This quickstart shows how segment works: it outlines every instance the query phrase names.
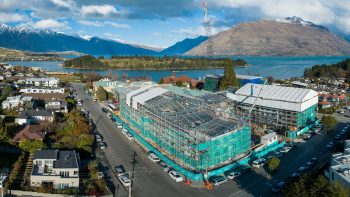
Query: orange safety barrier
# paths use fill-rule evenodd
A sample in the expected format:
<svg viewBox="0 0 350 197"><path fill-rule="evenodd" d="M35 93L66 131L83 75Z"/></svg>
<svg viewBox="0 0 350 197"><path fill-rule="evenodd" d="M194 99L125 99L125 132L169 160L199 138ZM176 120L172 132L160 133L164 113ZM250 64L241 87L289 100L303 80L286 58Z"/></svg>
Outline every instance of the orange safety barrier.
<svg viewBox="0 0 350 197"><path fill-rule="evenodd" d="M211 183L207 180L205 184L207 185L205 186L207 190L208 189L210 190L213 189L213 187Z"/></svg>

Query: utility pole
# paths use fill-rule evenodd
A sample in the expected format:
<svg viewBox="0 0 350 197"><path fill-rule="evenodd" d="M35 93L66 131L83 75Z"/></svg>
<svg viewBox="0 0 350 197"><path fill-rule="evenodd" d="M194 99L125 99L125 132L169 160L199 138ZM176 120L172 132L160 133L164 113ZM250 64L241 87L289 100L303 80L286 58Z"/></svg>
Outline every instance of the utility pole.
<svg viewBox="0 0 350 197"><path fill-rule="evenodd" d="M131 197L132 184L132 180L131 169L129 172L130 178L130 182L129 187L128 196Z"/></svg>

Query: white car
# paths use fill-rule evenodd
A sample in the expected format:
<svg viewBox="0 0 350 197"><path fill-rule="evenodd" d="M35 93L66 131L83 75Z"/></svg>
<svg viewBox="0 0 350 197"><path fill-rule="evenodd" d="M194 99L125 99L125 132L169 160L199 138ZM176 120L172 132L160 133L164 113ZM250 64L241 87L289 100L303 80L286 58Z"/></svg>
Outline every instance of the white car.
<svg viewBox="0 0 350 197"><path fill-rule="evenodd" d="M129 178L128 174L124 174L126 175L119 176L118 178L125 187L126 187L130 186L131 182Z"/></svg>
<svg viewBox="0 0 350 197"><path fill-rule="evenodd" d="M280 151L280 152L287 153L293 148L289 147L283 147Z"/></svg>
<svg viewBox="0 0 350 197"><path fill-rule="evenodd" d="M168 173L172 179L173 179L177 182L183 182L183 178L178 172L174 170L170 170Z"/></svg>
<svg viewBox="0 0 350 197"><path fill-rule="evenodd" d="M159 158L155 153L151 152L148 154L148 158L153 162L158 162L161 160Z"/></svg>
<svg viewBox="0 0 350 197"><path fill-rule="evenodd" d="M122 128L122 124L121 123L117 123L117 128Z"/></svg>
<svg viewBox="0 0 350 197"><path fill-rule="evenodd" d="M227 178L233 180L233 179L238 177L242 174L239 172L231 172L227 174Z"/></svg>
<svg viewBox="0 0 350 197"><path fill-rule="evenodd" d="M124 135L127 135L128 131L125 127L124 129L123 127L122 132Z"/></svg>
<svg viewBox="0 0 350 197"><path fill-rule="evenodd" d="M126 134L128 135L126 135L129 140L132 141L134 140L134 138L132 134L128 133Z"/></svg>
<svg viewBox="0 0 350 197"><path fill-rule="evenodd" d="M257 168L263 167L266 161L266 159L262 158L260 158L258 159L254 161L253 160L252 167Z"/></svg>
<svg viewBox="0 0 350 197"><path fill-rule="evenodd" d="M211 182L216 186L220 186L221 184L226 183L228 179L227 179L223 176L216 176L218 177L214 177Z"/></svg>

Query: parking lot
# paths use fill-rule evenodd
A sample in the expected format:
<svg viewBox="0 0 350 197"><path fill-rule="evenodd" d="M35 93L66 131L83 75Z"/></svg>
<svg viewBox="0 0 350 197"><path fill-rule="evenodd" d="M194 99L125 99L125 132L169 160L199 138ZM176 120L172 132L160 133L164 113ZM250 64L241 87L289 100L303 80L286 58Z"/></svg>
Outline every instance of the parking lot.
<svg viewBox="0 0 350 197"><path fill-rule="evenodd" d="M283 154L278 151L265 156L266 160L271 155L279 156L281 160L279 172L272 177L268 176L264 168L255 168L251 171L243 166L239 176L227 181L212 190L187 186L184 182L176 182L176 178L170 176L166 171L164 166L157 162L152 162L148 157L148 153L145 151L130 138L122 128L118 128L118 126L115 122L111 121L109 116L103 112L100 105L92 100L82 89L80 85L74 85L77 90L80 97L84 100L83 107L90 111L91 116L95 123L97 130L101 135L102 141L106 143L106 148L102 150L112 169L108 173L113 169L113 173L109 175L113 178L115 192L116 196L127 196L127 188L123 186L115 172L115 167L119 165L124 165L125 171L134 176L133 190L133 194L137 196L158 196L164 194L167 196L193 196L271 196L271 191L273 187L280 182L284 181L301 167L310 162L313 157L317 157L317 162L309 169L318 168L329 159L329 154L332 150L325 146L344 128L345 124L338 124L335 132L329 135L324 132L314 135L308 141L300 140L296 140L293 144L295 148Z"/></svg>

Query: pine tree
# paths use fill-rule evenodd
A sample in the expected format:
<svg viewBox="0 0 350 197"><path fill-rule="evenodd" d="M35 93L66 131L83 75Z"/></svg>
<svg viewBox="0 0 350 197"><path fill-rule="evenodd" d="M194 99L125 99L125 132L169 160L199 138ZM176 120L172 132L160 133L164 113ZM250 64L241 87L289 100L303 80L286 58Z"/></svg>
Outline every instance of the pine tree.
<svg viewBox="0 0 350 197"><path fill-rule="evenodd" d="M224 73L224 75L220 82L219 86L219 90L226 90L230 88L236 88L238 87L238 83L235 72L234 71L234 67L233 60L227 60L226 63Z"/></svg>

